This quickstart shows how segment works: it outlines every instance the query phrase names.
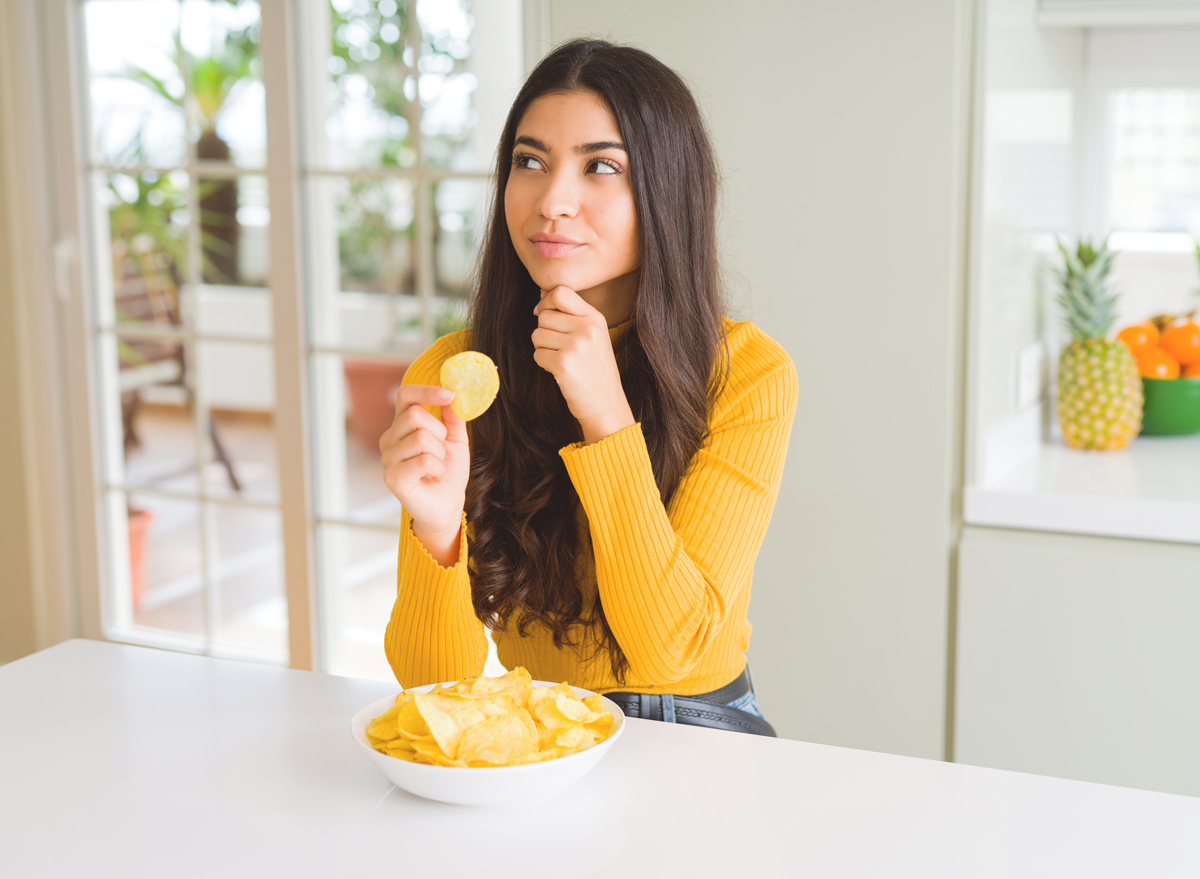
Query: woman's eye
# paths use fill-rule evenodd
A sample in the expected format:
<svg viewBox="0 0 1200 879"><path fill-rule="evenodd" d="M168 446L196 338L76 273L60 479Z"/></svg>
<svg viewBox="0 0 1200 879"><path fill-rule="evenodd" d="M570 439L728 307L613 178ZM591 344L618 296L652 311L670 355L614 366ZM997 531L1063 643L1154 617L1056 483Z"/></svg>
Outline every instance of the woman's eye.
<svg viewBox="0 0 1200 879"><path fill-rule="evenodd" d="M589 169L598 174L615 174L619 172L615 167L607 162L600 160L595 160L588 165Z"/></svg>
<svg viewBox="0 0 1200 879"><path fill-rule="evenodd" d="M541 163L537 158L530 155L516 155L513 159L513 163L516 168L526 170L536 170L541 168Z"/></svg>

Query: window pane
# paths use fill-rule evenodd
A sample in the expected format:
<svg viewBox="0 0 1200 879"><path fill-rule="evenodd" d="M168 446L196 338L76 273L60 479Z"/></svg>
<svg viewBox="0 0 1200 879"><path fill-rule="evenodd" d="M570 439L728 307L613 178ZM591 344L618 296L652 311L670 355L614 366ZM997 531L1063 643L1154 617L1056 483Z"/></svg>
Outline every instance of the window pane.
<svg viewBox="0 0 1200 879"><path fill-rule="evenodd" d="M262 167L265 162L265 105L258 54L259 8L257 2L218 0L88 0L85 6L93 128L93 161L103 164L146 165L162 168L184 165L189 158L184 106L190 93L197 123L190 134L198 160L230 162L246 167Z"/></svg>
<svg viewBox="0 0 1200 879"><path fill-rule="evenodd" d="M268 284L269 259L269 206L266 178L259 176L245 176L234 178L200 176L197 197L200 209L200 240L203 282L210 285L264 287ZM252 335L270 336L268 331Z"/></svg>
<svg viewBox="0 0 1200 879"><path fill-rule="evenodd" d="M108 224L110 273L101 265L99 312L104 317L112 308L112 320L119 323L143 322L169 328L186 326L189 314L183 304L183 289L187 281L189 175L181 171L161 175L151 170L139 175L99 174L93 176L98 213L97 220Z"/></svg>
<svg viewBox="0 0 1200 879"><path fill-rule="evenodd" d="M170 631L203 638L206 632L199 503L131 493L128 497L127 523L129 555L129 590L125 593L132 604L132 619L135 625ZM114 516L115 525L121 521Z"/></svg>
<svg viewBox="0 0 1200 879"><path fill-rule="evenodd" d="M319 529L319 560L322 575L325 642L328 648L327 671L335 674L394 682L395 678L383 651L383 636L396 595L396 564L399 535L382 531L323 524Z"/></svg>
<svg viewBox="0 0 1200 879"><path fill-rule="evenodd" d="M434 255L435 286L438 294L451 300L464 299L468 295L471 278L475 270L478 250L488 226L487 203L492 186L491 181L471 179L447 179L435 183L433 200L435 208ZM435 335L441 335L462 328L466 301L442 303L435 315Z"/></svg>
<svg viewBox="0 0 1200 879"><path fill-rule="evenodd" d="M306 151L307 164L317 167L364 168L385 167L410 168L416 165L416 150L411 130L414 108L409 106L417 88L411 70L414 60L409 41L409 4L395 0L308 0L303 22L312 32L306 43L318 54L309 62L324 69L324 73L310 82L307 102L324 125L311 130Z"/></svg>
<svg viewBox="0 0 1200 879"><path fill-rule="evenodd" d="M415 355L421 348L421 305L416 293L415 245L415 190L410 181L398 179L310 179L307 194L312 307L310 325L314 345L365 351L389 351Z"/></svg>
<svg viewBox="0 0 1200 879"><path fill-rule="evenodd" d="M277 452L274 422L275 403L273 354L270 346L215 342L198 342L196 346L200 381L209 423L207 437L208 453L204 470L206 491L210 497L239 497L257 502L277 503L279 498Z"/></svg>
<svg viewBox="0 0 1200 879"><path fill-rule="evenodd" d="M400 521L400 505L384 485L378 440L392 423L395 395L408 363L318 354L313 358L314 424L314 444L317 475L316 500L319 516L398 528Z"/></svg>
<svg viewBox="0 0 1200 879"><path fill-rule="evenodd" d="M473 93L478 84L476 74L466 69L474 31L474 21L464 0L426 0L417 6L422 38L421 53L419 61L422 114L421 125L428 166L464 168L476 164L471 153L471 133L477 119L473 105Z"/></svg>
<svg viewBox="0 0 1200 879"><path fill-rule="evenodd" d="M197 433L192 408L188 405L186 391L181 385L157 380L152 371L158 366L178 361L153 362L121 371L122 391L121 399L122 441L124 456L124 480L118 474L113 481L131 485L152 486L174 492L194 493L198 490L196 449Z"/></svg>
<svg viewBox="0 0 1200 879"><path fill-rule="evenodd" d="M335 189L335 207L338 223L338 248L342 291L377 293L392 295L412 293L414 288L413 265L413 241L415 206L413 187L409 181L396 179L341 180Z"/></svg>
<svg viewBox="0 0 1200 879"><path fill-rule="evenodd" d="M288 628L287 605L283 574L283 552L281 522L278 511L231 505L214 504L217 557L213 575L219 593L220 625L215 635L217 644L262 654L266 657L286 662L288 652Z"/></svg>
<svg viewBox="0 0 1200 879"><path fill-rule="evenodd" d="M1200 236L1200 89L1121 89L1110 92L1111 169L1110 224L1116 230L1150 232L1188 232Z"/></svg>
<svg viewBox="0 0 1200 879"><path fill-rule="evenodd" d="M523 79L521 51L521 5L519 0L494 0L469 4L460 0L423 0L418 7L423 40L420 68L421 74L422 128L428 165L463 170L492 171L497 146L507 113Z"/></svg>
<svg viewBox="0 0 1200 879"><path fill-rule="evenodd" d="M203 161L232 162L242 167L264 167L266 154L265 100L258 49L260 20L259 4L250 0L184 0L180 36L199 121L196 143L196 157Z"/></svg>
<svg viewBox="0 0 1200 879"><path fill-rule="evenodd" d="M90 80L93 160L101 164L169 167L184 164L187 157L185 116L182 102L185 92L175 40L179 25L180 7L176 0L89 0L84 7Z"/></svg>

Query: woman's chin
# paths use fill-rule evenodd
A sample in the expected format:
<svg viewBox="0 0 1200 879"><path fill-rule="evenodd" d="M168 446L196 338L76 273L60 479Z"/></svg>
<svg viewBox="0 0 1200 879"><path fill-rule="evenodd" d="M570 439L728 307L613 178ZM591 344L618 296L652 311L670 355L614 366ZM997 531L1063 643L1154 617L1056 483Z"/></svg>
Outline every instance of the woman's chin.
<svg viewBox="0 0 1200 879"><path fill-rule="evenodd" d="M558 271L548 271L530 272L531 276L542 290L550 291L562 285L577 292L595 286L596 282L580 273L560 270Z"/></svg>

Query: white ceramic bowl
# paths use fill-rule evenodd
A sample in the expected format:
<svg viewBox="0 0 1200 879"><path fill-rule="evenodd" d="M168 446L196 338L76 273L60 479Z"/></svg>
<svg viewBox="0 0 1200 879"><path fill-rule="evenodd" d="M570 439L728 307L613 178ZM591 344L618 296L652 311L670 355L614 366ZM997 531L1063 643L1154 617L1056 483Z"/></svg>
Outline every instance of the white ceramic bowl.
<svg viewBox="0 0 1200 879"><path fill-rule="evenodd" d="M435 766L410 762L381 753L372 748L366 736L366 729L370 722L393 705L396 698L394 694L375 701L358 711L351 722L351 734L374 765L396 786L421 797L451 804L477 806L509 805L537 800L558 792L580 779L597 764L623 732L624 716L619 706L605 697L602 702L614 719L614 730L608 738L588 749L569 755L532 764L502 767L482 767L468 768ZM594 695L591 691L571 687L580 698ZM416 693L426 692L436 685L409 688ZM555 686L551 682L533 681L534 686Z"/></svg>

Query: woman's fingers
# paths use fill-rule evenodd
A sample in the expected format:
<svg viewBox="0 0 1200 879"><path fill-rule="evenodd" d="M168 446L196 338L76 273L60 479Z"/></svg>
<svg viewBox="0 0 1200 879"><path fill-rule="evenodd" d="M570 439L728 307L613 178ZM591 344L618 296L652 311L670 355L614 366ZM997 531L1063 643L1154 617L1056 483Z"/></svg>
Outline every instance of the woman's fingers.
<svg viewBox="0 0 1200 879"><path fill-rule="evenodd" d="M383 454L382 461L385 468L423 454L431 454L439 460L443 460L446 454L445 443L427 430L416 430L401 439L386 449Z"/></svg>
<svg viewBox="0 0 1200 879"><path fill-rule="evenodd" d="M594 307L589 304L573 290L565 286L558 286L549 291L542 291L542 299L535 308L534 313L539 316L548 310L555 310L578 316L590 315L599 313Z"/></svg>
<svg viewBox="0 0 1200 879"><path fill-rule="evenodd" d="M442 438L445 443L450 444L460 443L465 446L468 442L468 438L465 421L454 411L452 407L447 405L442 407L442 419L439 423L443 430Z"/></svg>
<svg viewBox="0 0 1200 879"><path fill-rule="evenodd" d="M402 386L397 395L397 414L392 425L380 438L379 445L381 451L417 429L429 430L441 440L445 440L445 428L441 421L424 408L424 405L442 405L411 402L407 402L404 397L406 390L411 387L428 388L433 386ZM452 400L454 393L445 390Z"/></svg>
<svg viewBox="0 0 1200 879"><path fill-rule="evenodd" d="M535 348L539 349L560 350L564 348L571 342L570 334L538 327L531 335L532 342Z"/></svg>
<svg viewBox="0 0 1200 879"><path fill-rule="evenodd" d="M446 477L446 464L430 453L423 453L390 466L385 466L384 482L395 495L408 494L419 483L427 479L438 483Z"/></svg>
<svg viewBox="0 0 1200 879"><path fill-rule="evenodd" d="M437 386L412 384L401 386L396 395L396 416L400 415L404 410L415 405L442 406L452 401L454 396L453 392Z"/></svg>
<svg viewBox="0 0 1200 879"><path fill-rule="evenodd" d="M539 328L565 333L581 331L593 325L590 319L556 310L548 310L538 314L538 324Z"/></svg>
<svg viewBox="0 0 1200 879"><path fill-rule="evenodd" d="M562 370L562 356L560 352L547 348L537 348L534 353L534 359L536 364L548 372L557 377Z"/></svg>
<svg viewBox="0 0 1200 879"><path fill-rule="evenodd" d="M441 481L446 476L446 468L444 462L430 453L423 453L401 463L397 469L403 476L414 481L428 477L435 481Z"/></svg>

